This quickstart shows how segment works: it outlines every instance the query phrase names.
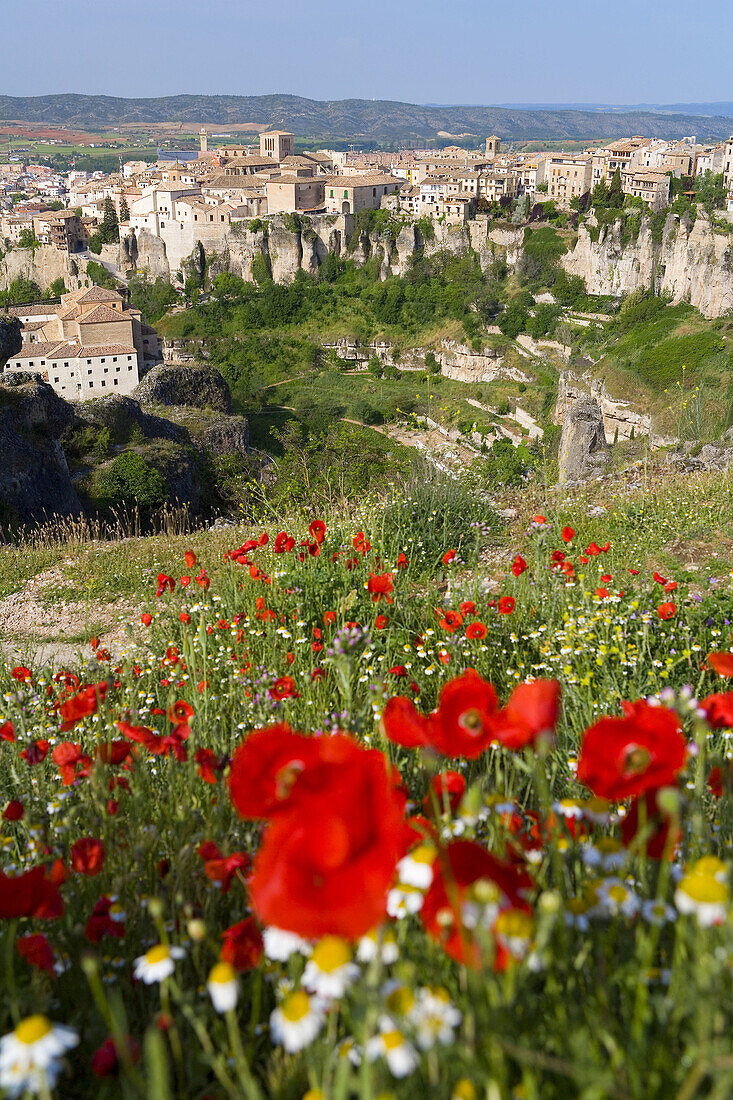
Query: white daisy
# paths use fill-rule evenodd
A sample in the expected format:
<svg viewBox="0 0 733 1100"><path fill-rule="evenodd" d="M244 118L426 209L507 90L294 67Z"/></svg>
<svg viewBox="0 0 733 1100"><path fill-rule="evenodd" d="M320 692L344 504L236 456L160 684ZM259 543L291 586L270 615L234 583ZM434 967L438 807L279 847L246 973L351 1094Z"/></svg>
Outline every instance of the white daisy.
<svg viewBox="0 0 733 1100"><path fill-rule="evenodd" d="M308 954L310 950L310 944L295 933L283 930L273 926L264 929L263 934L264 951L267 958L277 961L286 962L294 953Z"/></svg>
<svg viewBox="0 0 733 1100"><path fill-rule="evenodd" d="M459 1026L462 1020L462 1014L451 1001L446 990L442 988L422 988L418 993L416 1003L409 1015L415 1027L418 1046L424 1050L432 1049L436 1042L442 1045L449 1045L454 1039L453 1029Z"/></svg>
<svg viewBox="0 0 733 1100"><path fill-rule="evenodd" d="M135 978L147 984L164 981L174 973L176 960L182 959L185 955L183 948L162 944L158 944L139 957L134 960L133 973Z"/></svg>
<svg viewBox="0 0 733 1100"><path fill-rule="evenodd" d="M674 895L675 904L681 914L694 914L699 924L704 927L723 923L726 919L730 898L730 892L725 881L725 865L713 857L705 857L696 863L690 872L681 878Z"/></svg>
<svg viewBox="0 0 733 1100"><path fill-rule="evenodd" d="M209 974L207 982L207 990L211 998L214 1009L217 1013L222 1014L233 1010L236 1006L238 999L238 988L237 973L233 966L227 962L221 961L212 968Z"/></svg>
<svg viewBox="0 0 733 1100"><path fill-rule="evenodd" d="M397 867L399 884L408 886L425 891L429 888L433 880L433 866L437 853L435 847L428 845L419 845L398 862Z"/></svg>
<svg viewBox="0 0 733 1100"><path fill-rule="evenodd" d="M366 1058L370 1061L374 1061L383 1056L392 1075L397 1078L403 1078L409 1075L416 1067L419 1061L419 1057L415 1049L408 1041L402 1032L396 1028L393 1023L387 1016L380 1021L380 1033L367 1041L365 1049Z"/></svg>
<svg viewBox="0 0 733 1100"><path fill-rule="evenodd" d="M381 962L386 965L392 965L399 957L399 950L394 932L390 929L378 929L371 931L360 939L357 950L357 957L360 962L365 963L371 962L379 953Z"/></svg>
<svg viewBox="0 0 733 1100"><path fill-rule="evenodd" d="M33 1015L22 1020L13 1031L0 1039L0 1087L11 1097L20 1096L27 1092L36 1094L43 1089L50 1089L54 1087L59 1071L59 1060L64 1053L78 1044L79 1037L76 1031L63 1025L54 1024L42 1015Z"/></svg>
<svg viewBox="0 0 733 1100"><path fill-rule="evenodd" d="M270 1032L273 1041L282 1045L287 1052L292 1053L299 1051L311 1043L321 1031L325 1018L321 1002L315 997L310 997L304 990L298 990L289 994L278 1008L270 1014Z"/></svg>
<svg viewBox="0 0 733 1100"><path fill-rule="evenodd" d="M340 937L327 934L317 942L307 963L302 978L302 983L307 990L324 998L339 998L359 975L359 966L352 961L352 951L348 943Z"/></svg>

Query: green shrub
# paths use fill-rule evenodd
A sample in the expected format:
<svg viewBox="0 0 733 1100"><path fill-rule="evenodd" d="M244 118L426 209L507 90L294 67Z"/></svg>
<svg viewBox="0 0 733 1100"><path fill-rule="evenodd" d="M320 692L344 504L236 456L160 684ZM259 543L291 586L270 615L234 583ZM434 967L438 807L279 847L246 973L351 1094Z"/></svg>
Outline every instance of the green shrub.
<svg viewBox="0 0 733 1100"><path fill-rule="evenodd" d="M149 510L163 505L168 498L168 487L164 477L157 468L140 455L132 451L121 455L112 462L96 472L93 479L93 495L102 508L127 507L133 502L142 509Z"/></svg>

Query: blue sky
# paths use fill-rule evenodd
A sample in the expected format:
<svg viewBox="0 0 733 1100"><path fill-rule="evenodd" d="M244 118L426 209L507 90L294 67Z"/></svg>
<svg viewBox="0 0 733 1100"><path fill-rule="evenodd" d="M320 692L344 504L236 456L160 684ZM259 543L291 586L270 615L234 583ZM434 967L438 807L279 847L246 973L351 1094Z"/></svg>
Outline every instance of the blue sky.
<svg viewBox="0 0 733 1100"><path fill-rule="evenodd" d="M24 0L11 6L9 0L0 0L3 40L0 93L25 95L67 92L140 96L191 93L259 94L285 92L318 99L359 97L403 100L418 103L583 102L637 103L733 100L730 61L733 36L733 7L730 0L596 0L391 0L370 5L334 0L71 0Z"/></svg>

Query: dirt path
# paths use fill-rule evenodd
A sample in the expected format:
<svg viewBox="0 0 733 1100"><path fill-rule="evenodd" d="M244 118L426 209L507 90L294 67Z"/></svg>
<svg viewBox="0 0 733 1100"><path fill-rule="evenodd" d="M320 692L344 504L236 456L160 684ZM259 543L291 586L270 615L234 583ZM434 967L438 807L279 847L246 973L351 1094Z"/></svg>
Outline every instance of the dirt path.
<svg viewBox="0 0 733 1100"><path fill-rule="evenodd" d="M34 576L18 591L0 600L0 656L18 663L28 663L35 667L47 665L58 668L79 663L80 654L90 655L89 639L94 632L111 653L120 653L126 644L125 625L134 615L133 603L123 600L110 604L89 600L76 602L48 601L47 589L68 586L63 563Z"/></svg>

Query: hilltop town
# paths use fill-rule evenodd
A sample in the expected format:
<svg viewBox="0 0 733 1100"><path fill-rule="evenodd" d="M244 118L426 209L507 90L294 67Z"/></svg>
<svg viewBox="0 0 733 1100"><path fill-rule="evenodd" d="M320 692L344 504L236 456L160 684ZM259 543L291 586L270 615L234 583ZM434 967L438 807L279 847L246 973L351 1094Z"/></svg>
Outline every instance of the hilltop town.
<svg viewBox="0 0 733 1100"><path fill-rule="evenodd" d="M48 165L28 163L16 155L0 165L0 238L4 254L31 255L40 249L50 274L39 289L47 295L63 291L60 301L42 305L17 300L33 296L21 278L7 304L23 324L23 349L8 363L7 370L40 370L61 396L75 400L103 396L103 391L131 392L144 372L163 353L154 331L120 295L127 277L143 271L184 283L186 266L198 246L210 254L224 254L233 239L264 229L275 215L288 226L313 217L348 240L370 211L386 210L396 220L444 230L470 226L477 219L511 215L516 225L534 209L579 212L613 187L642 210L660 215L679 195L695 202L703 182L717 195L718 218L733 218L733 139L714 145L699 145L693 136L677 141L635 136L578 152L517 152L492 134L479 151L453 145L437 150L402 149L394 153L323 150L297 151L293 132L266 129L256 143L216 144L207 128L200 128L198 149L158 149L158 161L120 161L120 172L56 171Z"/></svg>

